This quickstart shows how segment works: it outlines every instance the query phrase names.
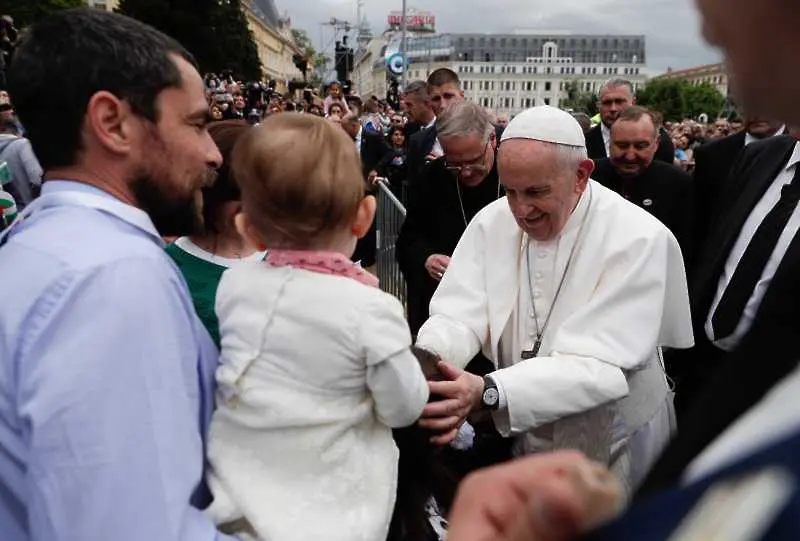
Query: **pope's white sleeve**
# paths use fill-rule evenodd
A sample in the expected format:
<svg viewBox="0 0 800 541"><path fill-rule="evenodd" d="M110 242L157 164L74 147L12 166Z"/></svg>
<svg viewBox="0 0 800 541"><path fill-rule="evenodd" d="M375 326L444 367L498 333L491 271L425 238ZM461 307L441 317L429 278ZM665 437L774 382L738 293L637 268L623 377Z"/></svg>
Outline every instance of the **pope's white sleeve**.
<svg viewBox="0 0 800 541"><path fill-rule="evenodd" d="M531 359L492 373L491 377L495 380L505 396L506 407L495 412L494 418L497 429L504 436L523 432L542 425L547 424L567 416L592 409L606 403L625 397L629 391L627 380L622 370L616 366L593 359L567 355L554 354L553 356Z"/></svg>
<svg viewBox="0 0 800 541"><path fill-rule="evenodd" d="M418 332L416 346L426 350L463 369L480 350L488 338L489 326L485 273L484 229L479 219L474 219L463 234L454 252L447 270L430 303L430 317Z"/></svg>
<svg viewBox="0 0 800 541"><path fill-rule="evenodd" d="M419 418L428 398L428 385L416 356L411 351L411 336L405 319L402 305L394 298L381 292L372 303L364 310L360 340L367 366L367 385L373 397L376 416L380 422L390 427L395 428L411 425Z"/></svg>
<svg viewBox="0 0 800 541"><path fill-rule="evenodd" d="M674 237L665 228L606 258L602 275L589 302L579 307L559 326L542 357L526 360L491 374L502 387L507 399L507 409L496 413L495 420L499 430L512 433L528 430L570 415L586 411L626 396L629 391L625 372L642 369L654 356L663 339L664 318L686 319L676 327L690 325L685 277L681 280L673 278L672 259L680 256Z"/></svg>

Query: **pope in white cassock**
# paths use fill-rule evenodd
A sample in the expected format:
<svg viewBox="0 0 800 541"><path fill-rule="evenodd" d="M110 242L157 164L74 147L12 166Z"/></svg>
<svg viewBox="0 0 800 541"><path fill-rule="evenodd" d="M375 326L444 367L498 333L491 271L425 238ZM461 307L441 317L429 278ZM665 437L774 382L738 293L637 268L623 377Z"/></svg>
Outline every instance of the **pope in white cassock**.
<svg viewBox="0 0 800 541"><path fill-rule="evenodd" d="M660 359L660 347L687 348L693 344L685 271L678 243L668 229L651 215L590 179L594 164L587 157L583 130L569 113L545 105L524 111L512 120L503 134L498 158L499 176L508 196L488 206L472 220L456 248L449 267L430 305L431 317L420 330L416 346L441 358L440 368L451 381L431 383L431 392L446 399L427 405L421 425L447 434L433 440L443 444L470 411L490 409L497 430L504 436L516 436L515 454L574 448L609 466L631 490L640 482L675 430L672 400ZM498 369L483 379L460 370L481 350Z"/></svg>

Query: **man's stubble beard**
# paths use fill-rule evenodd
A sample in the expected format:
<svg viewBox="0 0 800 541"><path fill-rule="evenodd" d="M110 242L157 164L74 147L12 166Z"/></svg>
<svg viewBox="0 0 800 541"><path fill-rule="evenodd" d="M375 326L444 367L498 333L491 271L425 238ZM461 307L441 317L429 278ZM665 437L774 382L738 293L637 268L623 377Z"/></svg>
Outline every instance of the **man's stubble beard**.
<svg viewBox="0 0 800 541"><path fill-rule="evenodd" d="M202 220L193 193L186 197L178 197L151 176L145 173L136 176L131 184L131 189L139 206L151 219L156 229L162 236L169 237L187 236L196 234L202 231Z"/></svg>

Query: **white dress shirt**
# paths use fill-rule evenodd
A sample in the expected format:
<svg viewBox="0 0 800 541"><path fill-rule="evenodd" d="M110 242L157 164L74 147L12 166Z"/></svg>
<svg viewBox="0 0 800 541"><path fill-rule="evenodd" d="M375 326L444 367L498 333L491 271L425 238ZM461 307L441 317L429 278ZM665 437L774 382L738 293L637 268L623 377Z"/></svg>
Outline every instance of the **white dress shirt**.
<svg viewBox="0 0 800 541"><path fill-rule="evenodd" d="M605 125L602 121L600 125L601 127L601 131L604 143L606 153L606 157L610 156L611 133L610 128Z"/></svg>
<svg viewBox="0 0 800 541"><path fill-rule="evenodd" d="M355 138L355 142L357 153L358 151L359 156L361 156L362 150L362 141L363 127L360 127L358 132Z"/></svg>
<svg viewBox="0 0 800 541"><path fill-rule="evenodd" d="M762 139L757 138L752 135L748 132L745 132L745 146L747 146ZM773 137L778 136L783 134L786 127L787 126L783 125L772 135L768 137Z"/></svg>
<svg viewBox="0 0 800 541"><path fill-rule="evenodd" d="M777 176L744 223L738 238L729 255L720 279L717 292L705 325L706 334L710 341L723 350L732 352L749 330L763 298L775 273L800 227L800 205L795 209L778 241L751 296L745 307L742 317L732 335L721 339L715 338L712 322L712 318L733 275L747 248L758 228L772 208L776 205L780 198L783 186L792 182L800 157L800 145L796 144L794 150L786 165Z"/></svg>

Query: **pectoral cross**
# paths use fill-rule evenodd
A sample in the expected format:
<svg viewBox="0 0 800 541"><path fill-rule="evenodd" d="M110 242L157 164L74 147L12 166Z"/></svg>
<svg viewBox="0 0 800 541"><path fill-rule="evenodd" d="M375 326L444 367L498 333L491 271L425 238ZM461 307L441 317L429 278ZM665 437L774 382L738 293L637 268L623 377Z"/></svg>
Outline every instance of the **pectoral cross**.
<svg viewBox="0 0 800 541"><path fill-rule="evenodd" d="M537 339L534 344L533 348L530 350L523 350L521 353L521 359L526 360L531 359L537 357L542 343L541 339Z"/></svg>

